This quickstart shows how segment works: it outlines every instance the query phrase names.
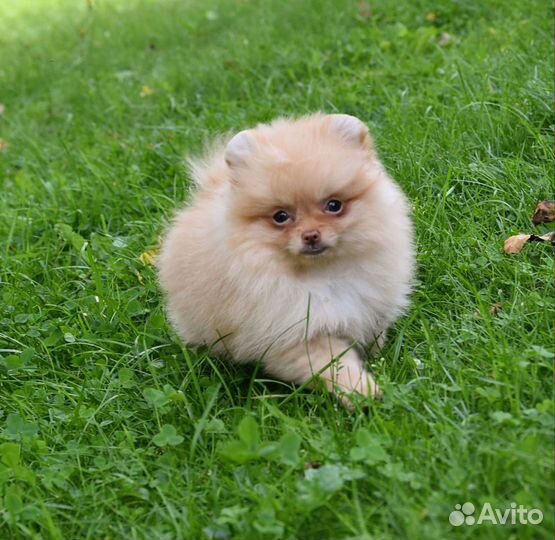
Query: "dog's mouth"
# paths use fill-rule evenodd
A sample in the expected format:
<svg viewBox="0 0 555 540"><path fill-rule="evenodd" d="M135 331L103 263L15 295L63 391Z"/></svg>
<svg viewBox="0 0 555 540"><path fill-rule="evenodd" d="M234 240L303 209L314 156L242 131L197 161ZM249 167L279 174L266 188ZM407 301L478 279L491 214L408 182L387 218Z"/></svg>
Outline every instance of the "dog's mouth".
<svg viewBox="0 0 555 540"><path fill-rule="evenodd" d="M328 246L322 245L319 245L315 246L307 246L303 247L300 253L305 256L309 256L310 257L320 255L326 251L328 250Z"/></svg>

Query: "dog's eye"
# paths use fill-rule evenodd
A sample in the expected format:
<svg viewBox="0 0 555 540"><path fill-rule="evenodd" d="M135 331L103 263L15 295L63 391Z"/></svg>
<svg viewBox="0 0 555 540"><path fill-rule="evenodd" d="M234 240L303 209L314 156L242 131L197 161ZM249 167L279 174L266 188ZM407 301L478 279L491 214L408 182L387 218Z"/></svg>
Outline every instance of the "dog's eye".
<svg viewBox="0 0 555 540"><path fill-rule="evenodd" d="M339 213L342 209L344 204L340 201L335 199L330 199L325 205L325 209L324 207L325 212L335 214Z"/></svg>
<svg viewBox="0 0 555 540"><path fill-rule="evenodd" d="M276 212L273 216L273 221L277 224L281 225L286 223L286 222L290 220L290 215L285 211L281 210Z"/></svg>

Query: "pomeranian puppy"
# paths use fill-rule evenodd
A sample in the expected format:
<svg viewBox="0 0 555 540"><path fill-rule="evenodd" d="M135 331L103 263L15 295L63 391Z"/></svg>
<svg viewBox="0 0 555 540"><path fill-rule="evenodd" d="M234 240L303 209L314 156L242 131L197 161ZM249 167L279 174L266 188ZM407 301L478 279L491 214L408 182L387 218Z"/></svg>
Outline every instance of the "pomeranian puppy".
<svg viewBox="0 0 555 540"><path fill-rule="evenodd" d="M406 198L380 162L366 126L356 117L342 114L317 114L295 120L283 119L238 133L229 142L215 145L204 158L188 162L197 188L191 204L179 213L164 240L158 262L160 282L166 293L169 317L185 343L213 345L213 350L238 362L260 361L266 372L282 380L300 384L319 378L348 405L351 393L377 398L381 391L365 367L358 351L362 345L382 346L388 327L399 317L408 303L415 260L412 225Z"/></svg>

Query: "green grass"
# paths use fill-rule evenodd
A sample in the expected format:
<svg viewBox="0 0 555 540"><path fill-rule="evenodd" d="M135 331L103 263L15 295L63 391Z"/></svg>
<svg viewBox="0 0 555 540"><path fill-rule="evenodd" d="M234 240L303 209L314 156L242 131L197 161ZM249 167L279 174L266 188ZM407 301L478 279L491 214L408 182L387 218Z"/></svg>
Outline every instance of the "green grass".
<svg viewBox="0 0 555 540"><path fill-rule="evenodd" d="M513 233L548 230L529 224L536 202L553 196L553 20L548 1L374 1L368 18L357 1L315 0L92 1L4 0L0 5L0 139L0 345L0 537L8 539L400 539L490 538L551 539L553 531L553 252L548 245L531 244L518 256L504 256L502 241ZM418 239L419 277L411 311L398 323L373 369L386 394L366 415L344 411L330 397L269 380L251 367L236 367L184 347L167 324L154 270L140 254L155 249L165 225L189 193L184 157L217 132L240 129L285 114L299 115L318 110L356 114L370 125L385 162L413 202ZM453 528L447 519L455 504L467 501L505 509L513 502L544 511L541 525L478 525ZM501 312L489 313L495 303L503 303Z"/></svg>

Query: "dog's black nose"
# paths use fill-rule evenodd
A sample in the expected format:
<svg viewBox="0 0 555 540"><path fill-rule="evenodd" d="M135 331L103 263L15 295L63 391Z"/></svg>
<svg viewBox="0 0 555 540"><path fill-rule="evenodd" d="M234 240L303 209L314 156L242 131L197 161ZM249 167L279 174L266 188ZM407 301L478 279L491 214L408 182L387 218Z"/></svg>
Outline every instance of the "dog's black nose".
<svg viewBox="0 0 555 540"><path fill-rule="evenodd" d="M315 246L320 242L321 238L321 234L319 230L315 229L315 230L306 231L302 233L302 240L304 244L311 247Z"/></svg>

